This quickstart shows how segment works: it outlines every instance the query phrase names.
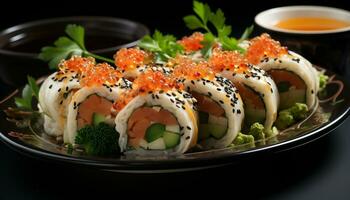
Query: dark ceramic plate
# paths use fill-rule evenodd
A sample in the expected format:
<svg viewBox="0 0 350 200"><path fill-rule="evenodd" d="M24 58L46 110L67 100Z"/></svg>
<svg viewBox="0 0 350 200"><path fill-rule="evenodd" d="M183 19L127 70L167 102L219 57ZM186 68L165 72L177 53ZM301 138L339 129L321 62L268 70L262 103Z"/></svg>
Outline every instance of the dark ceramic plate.
<svg viewBox="0 0 350 200"><path fill-rule="evenodd" d="M0 139L10 147L19 152L32 157L69 164L85 166L103 170L133 173L160 173L180 171L195 170L220 166L240 162L244 159L253 159L253 157L263 154L280 152L291 149L315 140L328 133L342 123L349 114L350 99L349 95L350 87L344 83L342 78L330 72L326 72L331 77L325 90L319 96L318 106L313 109L305 120L281 132L278 136L261 141L257 141L254 147L250 146L237 146L216 150L193 152L174 157L164 156L149 158L145 158L126 155L106 158L86 156L83 152L77 150L69 153L66 148L61 145L57 144L56 140L48 137L42 130L40 121L40 117L29 120L25 117L27 113L14 114L13 111L7 112L10 117L6 116L5 112L1 112L11 107L14 107L14 98L21 91L18 90L0 102Z"/></svg>

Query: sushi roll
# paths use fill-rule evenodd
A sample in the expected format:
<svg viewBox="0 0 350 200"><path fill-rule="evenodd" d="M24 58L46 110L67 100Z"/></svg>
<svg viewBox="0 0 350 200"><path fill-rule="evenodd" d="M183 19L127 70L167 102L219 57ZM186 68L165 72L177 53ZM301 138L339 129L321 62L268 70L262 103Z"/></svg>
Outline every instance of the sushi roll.
<svg viewBox="0 0 350 200"><path fill-rule="evenodd" d="M39 93L39 102L38 106L40 111L44 114L44 128L47 133L52 136L59 136L63 134L64 128L66 124L67 112L68 105L70 102L73 94L81 87L80 84L81 71L79 69L91 66L95 64L94 58L84 58L75 56L70 59L66 61L61 62L59 67L59 71L52 74L44 81L40 88Z"/></svg>
<svg viewBox="0 0 350 200"><path fill-rule="evenodd" d="M307 60L301 56L291 51L288 51L287 48L281 46L278 41L273 41L268 34L264 34L251 40L247 52L248 61L255 64L260 68L266 71L276 83L280 96L280 109L286 109L291 107L297 103L305 103L310 109L315 105L317 97L316 96L319 86L319 82L317 72Z"/></svg>
<svg viewBox="0 0 350 200"><path fill-rule="evenodd" d="M245 129L249 128L252 124L257 122L263 124L266 130L271 130L274 121L276 120L279 102L279 96L277 88L274 82L265 71L248 63L244 56L238 52L232 51L223 51L215 48L212 55L208 61L210 66L216 72L234 83L243 101L245 118L244 119L244 127Z"/></svg>
<svg viewBox="0 0 350 200"><path fill-rule="evenodd" d="M220 148L224 148L231 144L241 130L241 126L244 116L243 102L234 85L227 79L220 76L216 76L212 70L208 66L206 62L195 62L190 58L182 56L178 56L173 63L175 62L173 75L179 82L183 84L186 91L188 92L197 100L199 128L198 144L205 149Z"/></svg>
<svg viewBox="0 0 350 200"><path fill-rule="evenodd" d="M121 73L117 71L112 67L105 63L101 64L98 64L90 69L85 71L83 76L80 81L81 85L80 89L74 93L68 106L66 127L64 133L64 142L67 143L74 144L76 135L78 130L88 125L96 124L104 122L114 127L114 115L112 111L112 106L114 102L124 90L127 90L132 87L129 81L121 77Z"/></svg>
<svg viewBox="0 0 350 200"><path fill-rule="evenodd" d="M174 155L181 154L185 152L196 144L198 131L196 116L194 109L194 105L195 101L192 96L185 92L170 78L159 72L155 72L148 70L136 78L133 84L133 89L122 96L124 97L117 100L114 106L118 113L115 119L116 131L120 133L119 141L119 145L122 152L140 155L154 155L161 154Z"/></svg>

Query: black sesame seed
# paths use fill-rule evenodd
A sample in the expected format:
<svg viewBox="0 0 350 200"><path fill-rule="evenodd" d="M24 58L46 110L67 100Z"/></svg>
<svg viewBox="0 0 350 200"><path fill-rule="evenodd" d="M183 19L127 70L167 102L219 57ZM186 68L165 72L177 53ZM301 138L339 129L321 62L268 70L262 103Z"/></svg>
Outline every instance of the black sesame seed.
<svg viewBox="0 0 350 200"><path fill-rule="evenodd" d="M61 90L61 88L59 88L58 91L59 93Z"/></svg>
<svg viewBox="0 0 350 200"><path fill-rule="evenodd" d="M53 85L51 84L49 87L49 89L51 89Z"/></svg>
<svg viewBox="0 0 350 200"><path fill-rule="evenodd" d="M190 139L190 136L188 136L185 138L186 140Z"/></svg>
<svg viewBox="0 0 350 200"><path fill-rule="evenodd" d="M218 101L222 104L223 104L225 103L221 100Z"/></svg>
<svg viewBox="0 0 350 200"><path fill-rule="evenodd" d="M241 110L239 109L237 109L237 114L241 114Z"/></svg>
<svg viewBox="0 0 350 200"><path fill-rule="evenodd" d="M315 93L314 92L314 90L311 90L311 94Z"/></svg>
<svg viewBox="0 0 350 200"><path fill-rule="evenodd" d="M235 113L235 109L232 109L232 112ZM231 103L231 105L232 105L232 104Z"/></svg>
<svg viewBox="0 0 350 200"><path fill-rule="evenodd" d="M191 130L191 127L187 126L186 128L189 130Z"/></svg>
<svg viewBox="0 0 350 200"><path fill-rule="evenodd" d="M209 94L207 95L212 96L212 93L210 92L207 93Z"/></svg>

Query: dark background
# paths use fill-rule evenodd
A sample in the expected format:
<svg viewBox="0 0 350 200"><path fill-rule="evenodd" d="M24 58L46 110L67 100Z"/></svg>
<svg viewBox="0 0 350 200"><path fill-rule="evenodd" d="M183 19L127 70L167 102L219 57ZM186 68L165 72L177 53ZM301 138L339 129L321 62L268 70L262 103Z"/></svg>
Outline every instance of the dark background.
<svg viewBox="0 0 350 200"><path fill-rule="evenodd" d="M174 196L181 192L193 192L198 195L221 194L226 194L234 198L249 198L253 197L279 199L350 199L350 136L347 132L350 128L350 122L348 118L343 125L329 135L320 140L297 149L282 153L264 156L238 165L202 171L161 175L136 175L114 174L41 161L21 156L0 143L0 199L47 199L64 198L76 196L81 197L94 194L107 195L113 195L113 198L122 198L119 194L126 190L131 190L123 194L130 194L131 198L138 194L148 197L156 197L161 192L169 191L168 195ZM99 0L94 2L90 1L51 1L39 2L35 1L19 2L7 2L14 4L20 4L8 7L7 12L0 12L0 29L28 21L52 17L88 15L97 16L109 16L126 18L138 21L148 26L152 31L156 28L167 33L172 33L179 36L189 33L182 22L182 17L192 12L192 1L169 0L165 1L136 1L132 0L116 1ZM337 7L350 10L350 1L320 0L299 1L279 0L266 0L257 2L249 1L212 0L207 2L214 8L222 8L226 16L228 24L232 24L234 33L240 35L244 28L253 23L253 18L258 12L273 7L287 5L323 5ZM0 82L0 96L2 97L10 91L9 87ZM21 11L17 12L15 7L20 5Z"/></svg>

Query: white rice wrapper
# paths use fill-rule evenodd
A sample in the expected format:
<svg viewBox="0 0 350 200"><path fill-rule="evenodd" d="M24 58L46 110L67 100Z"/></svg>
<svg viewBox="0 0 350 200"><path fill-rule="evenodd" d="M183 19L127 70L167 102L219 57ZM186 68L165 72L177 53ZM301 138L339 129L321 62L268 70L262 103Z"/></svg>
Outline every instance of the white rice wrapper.
<svg viewBox="0 0 350 200"><path fill-rule="evenodd" d="M307 60L299 55L293 52L289 51L291 53L275 58L267 58L262 59L260 63L257 66L266 71L273 70L273 69L284 70L289 71L295 74L299 77L305 82L306 87L306 103L309 108L312 108L315 104L316 100L316 96L319 86L319 82L317 72Z"/></svg>
<svg viewBox="0 0 350 200"><path fill-rule="evenodd" d="M76 90L80 88L79 81L75 73L63 73L55 72L48 77L43 83L40 88L39 93L39 102L38 106L41 113L42 112L44 116L44 128L46 133L53 136L57 136L62 135L65 125L67 114L67 108L73 94Z"/></svg>
<svg viewBox="0 0 350 200"><path fill-rule="evenodd" d="M193 100L192 96L185 92L180 91L180 93L176 90L165 92L154 92L150 94L142 95L137 96L126 105L117 115L115 119L116 131L120 134L119 141L120 148L122 152L127 152L129 154L141 155L145 156L162 155L176 155L181 154L187 151L188 149L196 144L198 131L196 116L193 105ZM147 150L140 147L134 150L130 150L128 147L128 132L127 128L129 119L133 112L137 109L145 106L159 106L173 114L177 120L179 124L180 128L180 136L181 134L180 143L176 147L171 149L157 150Z"/></svg>
<svg viewBox="0 0 350 200"><path fill-rule="evenodd" d="M113 102L118 98L123 91L130 88L131 86L130 82L125 79L120 79L117 84L113 85L104 85L98 86L84 87L78 90L72 97L68 107L67 123L66 127L64 131L64 136L63 138L65 143L69 143L74 144L76 135L78 130L77 131L78 119L77 121L79 105L91 95L97 95L106 99ZM112 122L113 127L114 125L114 120L108 120ZM109 116L112 117L114 116Z"/></svg>
<svg viewBox="0 0 350 200"><path fill-rule="evenodd" d="M226 147L231 144L238 134L240 132L243 119L244 119L244 111L243 104L242 100L235 87L230 80L220 76L216 76L213 80L204 79L194 80L185 80L187 79L180 80L184 85L188 92L195 92L206 96L210 98L220 106L225 112L225 116L228 122L227 127L227 132L223 138L219 139L215 139L211 137L205 140L201 141L200 145L206 149L218 148L222 148ZM241 112L237 112L238 109Z"/></svg>
<svg viewBox="0 0 350 200"><path fill-rule="evenodd" d="M262 99L264 103L265 107L265 119L264 126L266 130L270 130L273 124L277 117L278 108L279 104L279 95L276 84L274 82L267 73L263 70L254 66L250 65L248 70L244 73L238 73L230 71L225 70L220 73L222 76L228 79L233 82L233 84L237 83L237 82L246 86L258 93ZM244 103L244 98L243 101Z"/></svg>

